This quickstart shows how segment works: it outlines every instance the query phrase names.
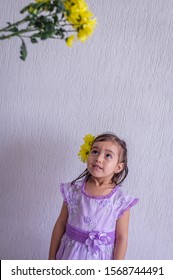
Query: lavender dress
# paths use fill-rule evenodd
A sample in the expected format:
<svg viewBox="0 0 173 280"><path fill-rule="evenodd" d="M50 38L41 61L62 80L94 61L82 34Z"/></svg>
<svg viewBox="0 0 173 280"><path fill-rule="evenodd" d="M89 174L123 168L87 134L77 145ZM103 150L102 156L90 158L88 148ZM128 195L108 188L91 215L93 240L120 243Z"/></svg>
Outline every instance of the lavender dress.
<svg viewBox="0 0 173 280"><path fill-rule="evenodd" d="M61 184L60 189L62 193L64 201L67 205L69 214L68 221L66 228L66 231L62 237L60 246L55 259L62 260L109 260L113 259L114 245L116 241L115 231L116 221L125 211L137 203L138 199L125 194L120 186L116 186L108 195L102 196L92 196L87 194L85 190L85 179L81 182L77 182L75 187L70 184L72 183Z"/></svg>

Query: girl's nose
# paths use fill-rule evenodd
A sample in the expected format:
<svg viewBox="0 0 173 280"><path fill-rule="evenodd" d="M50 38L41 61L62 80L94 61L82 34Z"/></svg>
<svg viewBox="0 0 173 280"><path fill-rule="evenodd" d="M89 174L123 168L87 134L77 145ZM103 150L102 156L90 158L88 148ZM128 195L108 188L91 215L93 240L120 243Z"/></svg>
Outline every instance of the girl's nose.
<svg viewBox="0 0 173 280"><path fill-rule="evenodd" d="M102 162L103 158L103 156L101 154L97 156L96 161L97 162Z"/></svg>

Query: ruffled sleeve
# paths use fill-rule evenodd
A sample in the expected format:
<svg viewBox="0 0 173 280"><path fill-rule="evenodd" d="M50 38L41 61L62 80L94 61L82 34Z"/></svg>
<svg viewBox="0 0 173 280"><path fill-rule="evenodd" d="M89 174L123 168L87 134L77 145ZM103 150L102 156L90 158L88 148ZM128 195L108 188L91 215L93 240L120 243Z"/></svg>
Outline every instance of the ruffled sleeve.
<svg viewBox="0 0 173 280"><path fill-rule="evenodd" d="M138 203L139 199L130 195L125 194L120 188L119 192L119 196L118 203L117 207L118 206L116 210L117 212L117 218L120 218L124 213L126 211Z"/></svg>
<svg viewBox="0 0 173 280"><path fill-rule="evenodd" d="M61 183L60 185L60 189L63 199L64 203L68 205L72 203L78 199L79 193L81 193L81 186L80 182L77 186L77 183L76 185L72 185L71 182L67 182L69 183Z"/></svg>
<svg viewBox="0 0 173 280"><path fill-rule="evenodd" d="M67 192L69 192L69 188L70 188L69 184L65 183L67 184L61 183L60 185L60 189L63 199L64 203L67 204L68 204L69 197L69 193Z"/></svg>

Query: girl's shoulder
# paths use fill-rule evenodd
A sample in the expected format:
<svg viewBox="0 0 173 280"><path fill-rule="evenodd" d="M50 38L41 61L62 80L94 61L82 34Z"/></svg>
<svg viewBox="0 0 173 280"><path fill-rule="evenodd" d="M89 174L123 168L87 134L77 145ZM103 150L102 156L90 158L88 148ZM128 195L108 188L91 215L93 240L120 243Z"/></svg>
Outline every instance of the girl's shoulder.
<svg viewBox="0 0 173 280"><path fill-rule="evenodd" d="M123 189L125 188L120 185L119 185L115 188L117 188L117 192L116 190L115 194L117 198L121 198L123 200L127 200L132 199L132 200L134 199L137 203L139 200L139 199L135 197L135 196L128 193L127 190Z"/></svg>
<svg viewBox="0 0 173 280"><path fill-rule="evenodd" d="M80 181L76 182L75 183L75 184L70 183L72 182L62 183L60 185L60 190L61 192L65 203L68 204L71 199L75 199L81 195L82 191L83 182L78 182Z"/></svg>
<svg viewBox="0 0 173 280"><path fill-rule="evenodd" d="M84 181L78 181L74 183L70 182L62 183L60 185L60 189L62 193L67 192L73 192L82 190L82 188Z"/></svg>
<svg viewBox="0 0 173 280"><path fill-rule="evenodd" d="M117 191L115 192L114 201L115 204L117 208L119 213L119 217L127 210L138 203L139 199L136 197L127 193L126 190L124 190L122 186L117 186Z"/></svg>
<svg viewBox="0 0 173 280"><path fill-rule="evenodd" d="M76 189L77 190L82 189L82 187L84 182L82 179L81 181L77 181L74 183L70 182L62 183L60 184L60 188L72 189Z"/></svg>

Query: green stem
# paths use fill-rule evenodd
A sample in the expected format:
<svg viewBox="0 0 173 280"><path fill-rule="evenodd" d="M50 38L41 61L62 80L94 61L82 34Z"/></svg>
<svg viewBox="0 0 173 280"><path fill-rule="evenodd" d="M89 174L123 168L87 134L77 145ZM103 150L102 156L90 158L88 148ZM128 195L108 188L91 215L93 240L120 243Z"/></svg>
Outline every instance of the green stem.
<svg viewBox="0 0 173 280"><path fill-rule="evenodd" d="M21 20L16 22L17 23L10 24L9 26L5 27L2 29L0 29L0 32L5 32L3 31L7 32L8 30L9 29L16 26L21 24L22 23L26 22L30 20L30 18L31 17L27 16L25 18Z"/></svg>
<svg viewBox="0 0 173 280"><path fill-rule="evenodd" d="M8 35L6 36L0 36L0 40L4 39L8 39L12 37L16 36L20 37L21 34L25 34L26 33L36 31L36 29L23 29L21 30L16 32Z"/></svg>

